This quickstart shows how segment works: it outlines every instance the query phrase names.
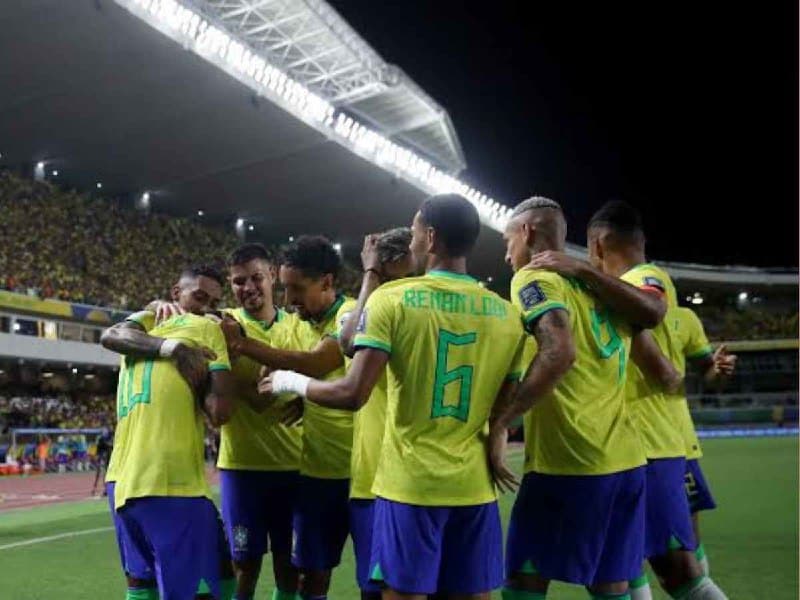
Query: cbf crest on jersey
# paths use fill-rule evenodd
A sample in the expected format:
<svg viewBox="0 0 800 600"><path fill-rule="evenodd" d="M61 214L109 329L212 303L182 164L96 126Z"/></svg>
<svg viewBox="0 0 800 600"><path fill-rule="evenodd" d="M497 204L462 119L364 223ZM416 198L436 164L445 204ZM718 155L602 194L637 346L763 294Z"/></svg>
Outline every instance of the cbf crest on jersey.
<svg viewBox="0 0 800 600"><path fill-rule="evenodd" d="M247 528L241 525L237 525L232 530L234 546L235 551L242 552L247 550L249 534Z"/></svg>
<svg viewBox="0 0 800 600"><path fill-rule="evenodd" d="M522 305L525 310L529 310L547 299L545 294L539 285L537 281L532 281L519 290L519 298Z"/></svg>

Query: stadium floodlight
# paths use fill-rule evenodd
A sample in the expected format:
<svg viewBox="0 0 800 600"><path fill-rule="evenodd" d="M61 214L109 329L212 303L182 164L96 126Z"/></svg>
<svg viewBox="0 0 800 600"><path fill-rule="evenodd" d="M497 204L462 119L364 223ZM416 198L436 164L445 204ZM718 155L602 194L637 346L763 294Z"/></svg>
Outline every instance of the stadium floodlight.
<svg viewBox="0 0 800 600"><path fill-rule="evenodd" d="M288 238L290 243L293 242L294 242L294 236L289 236L289 238Z"/></svg>
<svg viewBox="0 0 800 600"><path fill-rule="evenodd" d="M488 283L492 283L493 281L493 277L488 275L487 280Z"/></svg>
<svg viewBox="0 0 800 600"><path fill-rule="evenodd" d="M39 169L43 169L45 165L45 163L41 161L40 161L36 164L36 168Z"/></svg>
<svg viewBox="0 0 800 600"><path fill-rule="evenodd" d="M76 368L72 368L72 370L71 370L73 374L77 374L78 373L78 369Z"/></svg>
<svg viewBox="0 0 800 600"><path fill-rule="evenodd" d="M483 222L488 226L502 233L510 210L478 190L437 168L414 152L392 141L385 136L359 122L285 73L229 32L207 20L200 12L175 0L114 0L133 14L176 42L216 66L299 119L357 155L413 185L427 194L460 193L476 206ZM499 214L492 214L492 207L501 207Z"/></svg>
<svg viewBox="0 0 800 600"><path fill-rule="evenodd" d="M22 328L21 327L20 323L16 322L15 322L12 327L13 331L18 331Z"/></svg>
<svg viewBox="0 0 800 600"><path fill-rule="evenodd" d="M335 243L334 242L333 247L336 252L341 254L342 249L342 245L339 243Z"/></svg>
<svg viewBox="0 0 800 600"><path fill-rule="evenodd" d="M98 189L102 189L102 184L101 182L97 182L96 184L96 188Z"/></svg>
<svg viewBox="0 0 800 600"><path fill-rule="evenodd" d="M253 226L252 224L248 226L248 230L250 231L254 231L254 224Z"/></svg>
<svg viewBox="0 0 800 600"><path fill-rule="evenodd" d="M53 170L52 172L52 176L57 177L59 175L59 171L57 170Z"/></svg>
<svg viewBox="0 0 800 600"><path fill-rule="evenodd" d="M738 298L740 302L744 302L747 301L748 297L748 293L745 291L744 291L739 294Z"/></svg>
<svg viewBox="0 0 800 600"><path fill-rule="evenodd" d="M204 215L204 211L202 210L198 210L197 212L197 216L199 217L203 217Z"/></svg>
<svg viewBox="0 0 800 600"><path fill-rule="evenodd" d="M703 304L704 300L704 299L700 293L701 292L695 292L691 299L691 303L695 305L699 305Z"/></svg>
<svg viewBox="0 0 800 600"><path fill-rule="evenodd" d="M244 225L244 219L242 218L237 218L236 223L236 227L238 228L242 228Z"/></svg>

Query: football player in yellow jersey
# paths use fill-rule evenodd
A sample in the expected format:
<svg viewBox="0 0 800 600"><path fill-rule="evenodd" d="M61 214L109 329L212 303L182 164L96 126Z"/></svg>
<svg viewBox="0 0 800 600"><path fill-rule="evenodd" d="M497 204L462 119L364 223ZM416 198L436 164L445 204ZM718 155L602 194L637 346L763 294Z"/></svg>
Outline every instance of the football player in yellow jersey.
<svg viewBox="0 0 800 600"><path fill-rule="evenodd" d="M231 407L227 392L229 367L224 339L218 325L200 316L214 309L222 294L222 275L206 266L184 271L172 291L173 300L187 313L156 327L153 313L141 312L103 332L102 345L125 356L118 386L118 424L108 478L113 485L110 490L124 568L128 576L127 600L178 599L200 597L230 598L233 591L229 562L221 552L222 534L205 479L202 449L203 423L196 407L198 396L211 420L220 423L229 418ZM206 395L208 371L212 379L210 394Z"/></svg>
<svg viewBox="0 0 800 600"><path fill-rule="evenodd" d="M382 445L386 418L387 389L388 381L385 373L374 388L368 402L363 409L355 413L352 457L351 463L350 508L350 528L356 561L356 574L362 600L380 600L381 588L376 582L370 581L369 573L374 513L375 495L372 490ZM357 305L341 328L339 342L345 354L352 358L355 352L354 344L357 327L368 299L381 284L408 276L414 269L410 248L412 234L409 228L396 228L380 234L366 236L361 256L364 273Z"/></svg>
<svg viewBox="0 0 800 600"><path fill-rule="evenodd" d="M545 271L525 268L535 252L563 251L566 241L566 222L559 203L536 196L517 205L506 227L507 260L515 272L511 287L512 302L522 310L527 331L535 338L536 354L512 402L504 405L493 420L490 442L495 469L502 472L506 431L515 419L525 414L526 473L512 513L507 544L507 586L503 591L504 600L544 598L551 579L586 585L593 598L627 598L627 580L638 574L644 555L645 453L625 405L625 377L631 355L632 326L593 297L582 282ZM654 319L632 288L622 291L631 313ZM663 360L651 344L648 351Z"/></svg>
<svg viewBox="0 0 800 600"><path fill-rule="evenodd" d="M466 257L476 242L481 226L476 208L459 194L433 196L423 203L413 220L411 249L417 263L427 274L385 283L368 299L355 341L357 352L345 377L329 382L314 380L295 372L277 371L260 383L262 393L292 391L324 406L358 410L370 399L374 386L388 368L387 417L382 449L372 490L376 498L370 570L370 578L385 583L384 599L421 600L436 592L458 599L488 600L491 591L502 584L502 536L495 487L485 451L488 422L493 406L508 394L521 374L524 337L519 311L466 274Z"/></svg>
<svg viewBox="0 0 800 600"><path fill-rule="evenodd" d="M709 383L720 380L733 374L737 357L728 353L724 344L713 350L706 336L702 323L696 313L689 308L679 307L676 312L676 319L668 325L677 330L685 359L679 365L679 370L684 374L687 361L703 374L705 380ZM694 532L698 545L695 555L702 568L705 575L709 575L709 564L704 546L700 538L699 523L699 512L717 507L699 463L702 453L687 402L684 402L680 426L686 446L687 456L687 468L685 476L685 487L692 517Z"/></svg>
<svg viewBox="0 0 800 600"><path fill-rule="evenodd" d="M645 553L663 587L672 597L690 600L726 598L713 581L704 576L694 554L696 547L684 486L686 466L686 448L678 426L682 400L679 393L664 390L662 383L634 366L628 370L626 401L644 445L648 461L646 472L647 487ZM645 238L638 211L624 202L614 201L606 204L590 220L587 234L590 264L559 253L544 253L534 257L530 266L554 271L585 281L593 293L618 312L626 314L627 305L619 302L621 286L636 288L638 298L645 299L650 310L658 307L660 314L658 320L632 318L632 323L652 329L652 336L662 353L675 366L683 353L676 335L667 325L677 307L675 288L666 272L645 260ZM640 598L639 588L646 588L646 579L641 577L630 582L633 594Z"/></svg>
<svg viewBox="0 0 800 600"><path fill-rule="evenodd" d="M276 586L272 600L293 600L299 590L299 575L291 560L292 520L298 481L302 431L300 427L282 424L284 402L263 403L256 390L261 365L245 355L232 360L236 402L235 410L230 420L222 426L218 462L223 518L237 576L236 600L252 600L258 580L264 554L270 549ZM276 275L275 261L263 245L245 244L234 251L229 260L229 279L238 308L224 311L245 331L246 336L275 348L288 348L291 318L273 305L273 287Z"/></svg>
<svg viewBox="0 0 800 600"><path fill-rule="evenodd" d="M348 503L353 421L352 412L324 408L307 402L304 411L300 473L293 519L294 539L292 562L303 574L301 592L304 598L324 598L327 593L332 569L339 564L348 533ZM253 337L242 337L238 323L226 320L223 324L231 350L269 368L294 370L316 377L336 378L344 374L344 356L337 340L340 323L356 302L337 293L335 281L341 266L341 258L328 239L320 236L301 236L284 251L278 276L286 294L285 305L292 308L290 339L286 347L274 347Z"/></svg>

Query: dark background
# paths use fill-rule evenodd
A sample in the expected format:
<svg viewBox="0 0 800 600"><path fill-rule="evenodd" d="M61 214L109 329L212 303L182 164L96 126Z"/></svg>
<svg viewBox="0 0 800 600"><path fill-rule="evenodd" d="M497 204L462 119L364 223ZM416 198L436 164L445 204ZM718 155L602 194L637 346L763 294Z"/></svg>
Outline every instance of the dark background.
<svg viewBox="0 0 800 600"><path fill-rule="evenodd" d="M469 164L464 179L509 205L533 194L551 196L563 204L571 226L569 241L585 244L585 225L592 212L609 198L625 199L641 208L648 233L650 254L654 259L768 266L798 265L798 121L797 2L737 3L723 2L636 3L622 2L480 2L445 0L331 0L334 7L388 61L398 65L450 112Z"/></svg>

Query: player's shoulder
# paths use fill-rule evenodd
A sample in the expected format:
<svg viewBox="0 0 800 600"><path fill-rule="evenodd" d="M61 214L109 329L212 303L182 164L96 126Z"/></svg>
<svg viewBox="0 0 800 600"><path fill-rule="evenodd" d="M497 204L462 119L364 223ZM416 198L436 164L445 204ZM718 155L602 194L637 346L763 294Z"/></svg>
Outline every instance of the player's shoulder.
<svg viewBox="0 0 800 600"><path fill-rule="evenodd" d="M512 279L511 288L512 302L522 310L527 311L551 301L557 300L563 296L567 280L560 275L551 271L524 268L517 271Z"/></svg>
<svg viewBox="0 0 800 600"><path fill-rule="evenodd" d="M142 310L129 314L124 321L127 322L132 323L142 328L146 331L149 331L155 327L155 313L147 310Z"/></svg>
<svg viewBox="0 0 800 600"><path fill-rule="evenodd" d="M525 267L517 271L512 278L512 287L521 287L535 281L560 287L567 281L559 274L551 271L540 269L534 269Z"/></svg>
<svg viewBox="0 0 800 600"><path fill-rule="evenodd" d="M426 284L426 278L421 276L416 276L412 277L408 277L386 282L381 285L371 294L370 299L373 303L378 302L387 302L398 301L402 299L406 291L419 288Z"/></svg>
<svg viewBox="0 0 800 600"><path fill-rule="evenodd" d="M669 275L663 268L651 263L642 263L633 267L622 275L622 279L638 286L648 286L666 290L668 286L673 284Z"/></svg>

